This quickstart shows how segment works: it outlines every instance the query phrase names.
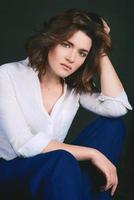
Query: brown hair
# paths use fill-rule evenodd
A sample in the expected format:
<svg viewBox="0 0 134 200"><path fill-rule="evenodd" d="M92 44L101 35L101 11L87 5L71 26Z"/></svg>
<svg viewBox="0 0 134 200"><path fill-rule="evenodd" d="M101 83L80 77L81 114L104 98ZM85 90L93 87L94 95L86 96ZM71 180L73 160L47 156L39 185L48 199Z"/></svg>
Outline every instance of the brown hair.
<svg viewBox="0 0 134 200"><path fill-rule="evenodd" d="M90 91L91 92L95 89L93 83L93 77L97 72L99 64L99 59L102 53L108 53L111 47L111 39L109 35L104 32L103 24L97 20L93 17L93 13L89 13L81 10L71 9L73 10L68 10L53 17L47 22L45 22L43 28L39 32L32 36L27 40L26 47L27 52L29 59L29 66L38 71L39 71L39 78L45 73L45 67L47 60L49 50L58 44L61 43L71 37L76 31L81 30L92 39L92 45L91 49L86 58L85 61L79 69L75 72L69 76L65 78L66 82L71 88L75 88L76 92L82 92L82 91L86 92ZM100 18L98 15L98 19Z"/></svg>

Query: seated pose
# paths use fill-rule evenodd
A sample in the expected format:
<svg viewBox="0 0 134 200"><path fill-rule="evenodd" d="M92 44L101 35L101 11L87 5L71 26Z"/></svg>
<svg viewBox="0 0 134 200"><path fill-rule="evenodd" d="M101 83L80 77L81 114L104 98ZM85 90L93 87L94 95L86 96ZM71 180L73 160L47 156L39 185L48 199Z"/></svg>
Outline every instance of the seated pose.
<svg viewBox="0 0 134 200"><path fill-rule="evenodd" d="M0 67L0 200L88 200L112 200L118 183L116 167L124 140L126 133L125 126L121 118L127 111L132 109L122 84L108 56L111 45L111 40L109 34L109 27L104 19L92 13L74 9L65 11L53 17L45 23L42 29L37 33L29 38L26 44L27 56L25 60L5 64ZM64 142L65 138L80 105L91 112L95 113L99 116L82 131L74 140L69 143ZM98 75L100 82L100 91L96 86L93 79L95 75ZM97 172L101 175L96 177Z"/></svg>

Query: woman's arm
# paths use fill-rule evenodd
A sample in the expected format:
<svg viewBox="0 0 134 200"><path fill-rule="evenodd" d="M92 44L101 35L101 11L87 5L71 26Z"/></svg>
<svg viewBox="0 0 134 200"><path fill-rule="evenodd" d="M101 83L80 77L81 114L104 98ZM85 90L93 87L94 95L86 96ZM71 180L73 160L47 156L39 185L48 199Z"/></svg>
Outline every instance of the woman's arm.
<svg viewBox="0 0 134 200"><path fill-rule="evenodd" d="M100 59L99 74L101 87L101 91L104 95L112 97L115 97L119 95L124 89L122 84L112 64L108 56L106 55L105 55L100 58Z"/></svg>
<svg viewBox="0 0 134 200"><path fill-rule="evenodd" d="M129 102L128 99L127 95L119 78L107 54L103 53L101 57L100 56L100 61L99 65L98 74L100 78L101 92L94 92L93 94L87 93L82 93L80 97L80 104L85 108L97 114L108 117L117 117L125 115L127 113L127 109L132 110L132 107ZM104 30L108 35L110 31L110 27L107 24L105 20L101 18L104 26Z"/></svg>
<svg viewBox="0 0 134 200"><path fill-rule="evenodd" d="M103 189L106 190L110 189L111 187L111 195L113 195L116 189L118 182L117 174L116 169L116 167L112 164L110 160L109 160L99 151L93 148L86 147L82 146L67 144L59 142L55 140L53 140L44 148L43 152L47 152L59 149L65 150L69 152L78 160L90 160L90 162L94 165L105 175L106 179L106 184Z"/></svg>
<svg viewBox="0 0 134 200"><path fill-rule="evenodd" d="M94 92L93 94L87 93L82 93L80 96L80 104L85 108L97 114L108 117L117 117L125 115L127 113L127 109L132 110L132 108L128 100L127 95L119 78L108 56L106 55L102 55L102 57L100 57L100 64L98 72L100 79L101 88L101 92Z"/></svg>
<svg viewBox="0 0 134 200"><path fill-rule="evenodd" d="M127 109L132 110L132 108L128 100L126 92L123 90L120 94L115 97L112 97L104 95L103 93L95 92L93 94L89 93L82 93L80 96L80 102L81 106L90 111L96 114L108 117L119 117L124 115L128 112Z"/></svg>
<svg viewBox="0 0 134 200"><path fill-rule="evenodd" d="M112 64L107 54L104 53L100 58L100 64L98 72L99 74L101 86L101 91L104 95L112 97L115 97L119 95L124 89L122 84ZM108 35L110 32L110 28L105 20L101 17L102 23L103 21L104 30Z"/></svg>
<svg viewBox="0 0 134 200"><path fill-rule="evenodd" d="M13 83L8 71L5 70L6 66L5 64L3 67L1 65L0 74L0 125L3 131L4 132L1 134L5 134L7 139L8 139L14 150L18 156L22 156L27 157L36 155L42 151L42 150L51 140L52 139L50 134L42 132L42 131L33 134L29 126L26 121L25 117L23 113L15 92ZM28 113L31 110L27 110ZM24 97L22 96L22 98L26 98Z"/></svg>
<svg viewBox="0 0 134 200"><path fill-rule="evenodd" d="M129 102L128 99L127 95L119 78L107 54L103 53L102 54L100 58L100 61L98 69L98 73L100 80L101 90L100 94L99 92L94 92L93 94L87 93L82 93L80 96L80 104L85 108L88 110L100 115L108 117L117 117L122 116L126 114L128 110L132 110L132 107ZM110 31L110 28L104 19L101 17L104 26L104 30L108 35Z"/></svg>

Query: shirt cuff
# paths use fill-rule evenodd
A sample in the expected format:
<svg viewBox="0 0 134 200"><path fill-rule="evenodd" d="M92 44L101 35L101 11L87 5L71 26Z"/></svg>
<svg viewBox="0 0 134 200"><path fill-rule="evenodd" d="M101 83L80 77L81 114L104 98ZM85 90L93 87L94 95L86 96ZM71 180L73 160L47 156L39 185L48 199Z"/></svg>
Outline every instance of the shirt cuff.
<svg viewBox="0 0 134 200"><path fill-rule="evenodd" d="M20 156L27 157L33 156L38 154L42 152L43 150L48 144L52 139L51 136L48 135L43 132L40 132L34 136L33 137L33 138L21 147L18 151L18 154L19 152Z"/></svg>
<svg viewBox="0 0 134 200"><path fill-rule="evenodd" d="M125 91L123 90L118 96L114 97L110 97L105 95L101 92L98 98L98 100L100 100L102 102L108 100L117 101L123 104L127 109L132 110L133 109L128 100L128 98Z"/></svg>

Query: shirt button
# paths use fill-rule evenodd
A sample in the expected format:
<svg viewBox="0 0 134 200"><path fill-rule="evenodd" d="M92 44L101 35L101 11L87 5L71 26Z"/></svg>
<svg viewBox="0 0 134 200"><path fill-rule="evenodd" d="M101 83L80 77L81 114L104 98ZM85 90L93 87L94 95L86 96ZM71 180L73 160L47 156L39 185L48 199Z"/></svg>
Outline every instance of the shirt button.
<svg viewBox="0 0 134 200"><path fill-rule="evenodd" d="M49 121L49 124L52 125L52 121Z"/></svg>

